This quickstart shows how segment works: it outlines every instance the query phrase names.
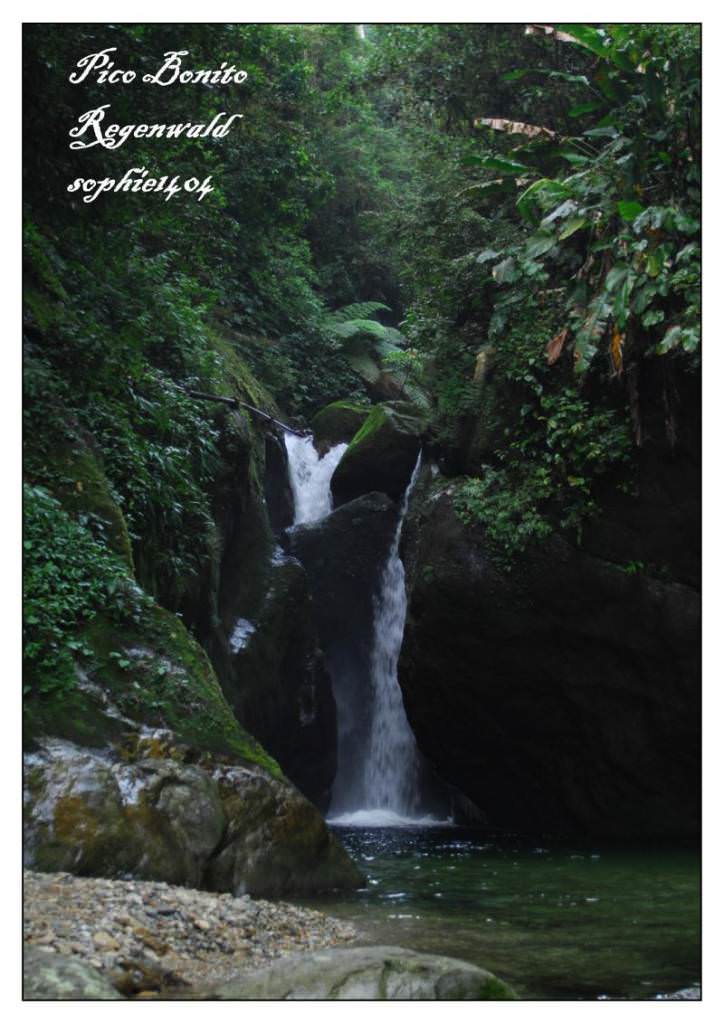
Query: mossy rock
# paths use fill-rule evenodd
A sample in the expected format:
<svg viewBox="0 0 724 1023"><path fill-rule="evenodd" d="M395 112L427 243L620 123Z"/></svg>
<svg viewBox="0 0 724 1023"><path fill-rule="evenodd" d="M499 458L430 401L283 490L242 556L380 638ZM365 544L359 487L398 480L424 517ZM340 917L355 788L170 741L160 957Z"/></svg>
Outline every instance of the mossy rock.
<svg viewBox="0 0 724 1023"><path fill-rule="evenodd" d="M336 506L373 491L385 493L395 501L405 493L421 446L421 438L426 423L416 414L411 414L414 407L405 402L400 409L398 403L376 404L352 439L332 477L331 488Z"/></svg>
<svg viewBox="0 0 724 1023"><path fill-rule="evenodd" d="M112 493L99 457L89 439L76 434L72 440L58 439L52 450L31 451L27 460L28 475L33 482L46 487L72 517L88 524L96 535L101 535L103 540L113 552L121 556L132 575L134 570L132 549L125 519Z"/></svg>
<svg viewBox="0 0 724 1023"><path fill-rule="evenodd" d="M331 834L316 808L287 783L275 781L259 770L222 765L213 774L219 785L227 825L222 846L209 865L206 877L206 885L213 890L279 897L288 893L308 894L336 889L355 889L365 884L362 876L336 837Z"/></svg>
<svg viewBox="0 0 724 1023"><path fill-rule="evenodd" d="M135 725L172 728L188 746L232 756L266 767L275 777L282 777L278 763L240 726L225 699L207 655L176 616L157 606L148 609L139 623L120 624L102 615L85 627L81 637L93 653L85 666L79 669L74 690L40 694L26 699L24 710L25 739L29 742L46 734L97 747L118 738Z"/></svg>
<svg viewBox="0 0 724 1023"><path fill-rule="evenodd" d="M371 408L349 400L339 400L329 404L317 412L311 422L315 446L320 455L324 455L332 447L343 442L349 442L363 425L369 414Z"/></svg>
<svg viewBox="0 0 724 1023"><path fill-rule="evenodd" d="M122 750L91 750L63 740L47 739L25 757L24 801L24 852L27 866L46 871L69 871L87 876L130 877L215 890L262 895L281 895L359 886L363 880L340 844L328 831L319 812L288 782L274 778L261 767L225 763L223 758L203 758L194 763L183 763L177 758L190 756L172 732L152 735L136 733L132 744Z"/></svg>

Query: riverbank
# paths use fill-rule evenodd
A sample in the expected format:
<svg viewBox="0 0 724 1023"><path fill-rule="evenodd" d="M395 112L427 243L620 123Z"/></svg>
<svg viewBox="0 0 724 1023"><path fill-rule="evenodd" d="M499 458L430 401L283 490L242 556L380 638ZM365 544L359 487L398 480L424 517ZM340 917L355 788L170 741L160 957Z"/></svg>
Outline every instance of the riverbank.
<svg viewBox="0 0 724 1023"><path fill-rule="evenodd" d="M241 972L263 966L282 956L349 943L357 934L355 927L322 913L288 904L183 888L162 883L75 877L67 873L24 872L24 939L28 944L78 959L100 971L120 993L130 997L154 998L173 993L191 998L194 992L230 981Z"/></svg>

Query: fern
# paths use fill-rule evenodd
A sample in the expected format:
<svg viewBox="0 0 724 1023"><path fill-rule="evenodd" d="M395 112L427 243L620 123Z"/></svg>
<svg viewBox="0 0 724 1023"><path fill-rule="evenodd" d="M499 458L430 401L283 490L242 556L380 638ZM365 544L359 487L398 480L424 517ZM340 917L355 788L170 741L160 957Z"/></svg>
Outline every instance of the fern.
<svg viewBox="0 0 724 1023"><path fill-rule="evenodd" d="M383 303L375 301L370 301L366 302L353 303L336 310L327 317L328 324L340 324L349 321L363 320L368 321L370 316L374 313L381 311L390 311L388 306Z"/></svg>
<svg viewBox="0 0 724 1023"><path fill-rule="evenodd" d="M363 319L355 319L332 324L329 329L334 336L343 339L348 339L360 334L366 334L376 339L384 340L386 336L387 328L378 322L373 320Z"/></svg>

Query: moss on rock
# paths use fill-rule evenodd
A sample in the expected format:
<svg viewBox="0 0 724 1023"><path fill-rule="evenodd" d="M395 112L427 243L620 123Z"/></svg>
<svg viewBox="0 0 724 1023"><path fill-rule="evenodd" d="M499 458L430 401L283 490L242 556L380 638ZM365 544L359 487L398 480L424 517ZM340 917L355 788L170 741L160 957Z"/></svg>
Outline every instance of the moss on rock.
<svg viewBox="0 0 724 1023"><path fill-rule="evenodd" d="M395 403L375 405L352 439L330 481L335 504L340 504L373 491L383 492L394 500L400 499L407 486L420 448L425 422L417 415L411 414L411 407L406 402L400 407Z"/></svg>
<svg viewBox="0 0 724 1023"><path fill-rule="evenodd" d="M29 478L47 488L73 518L89 525L96 535L100 535L109 548L123 559L131 574L134 570L132 551L126 522L119 506L113 496L98 455L88 438L75 434L69 439L57 442L52 448L33 452L28 459Z"/></svg>
<svg viewBox="0 0 724 1023"><path fill-rule="evenodd" d="M343 442L349 442L361 428L370 413L369 407L350 400L339 400L329 404L317 412L311 422L315 445L320 455L324 455L331 447Z"/></svg>
<svg viewBox="0 0 724 1023"><path fill-rule="evenodd" d="M25 758L24 846L27 865L46 871L66 870L85 875L110 877L125 876L227 891L274 895L359 886L363 880L338 841L329 833L319 812L287 782L272 777L263 767L228 763L223 757L204 757L193 763L182 763L172 756L128 756L128 750L91 750L60 739L47 739ZM158 751L188 753L172 733L165 733ZM136 752L148 751L150 736L136 732Z"/></svg>

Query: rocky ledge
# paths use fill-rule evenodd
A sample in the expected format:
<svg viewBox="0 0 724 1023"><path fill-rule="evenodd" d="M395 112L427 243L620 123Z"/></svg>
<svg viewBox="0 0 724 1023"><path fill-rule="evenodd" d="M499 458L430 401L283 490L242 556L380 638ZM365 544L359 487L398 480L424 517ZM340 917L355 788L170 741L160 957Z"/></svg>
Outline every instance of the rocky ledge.
<svg viewBox="0 0 724 1023"><path fill-rule="evenodd" d="M71 874L24 871L25 996L29 998L114 998L114 991L129 997L194 997L197 990L237 981L240 972L261 967L283 955L321 949L356 938L354 927L318 912L290 905L172 886L165 883L75 877Z"/></svg>

